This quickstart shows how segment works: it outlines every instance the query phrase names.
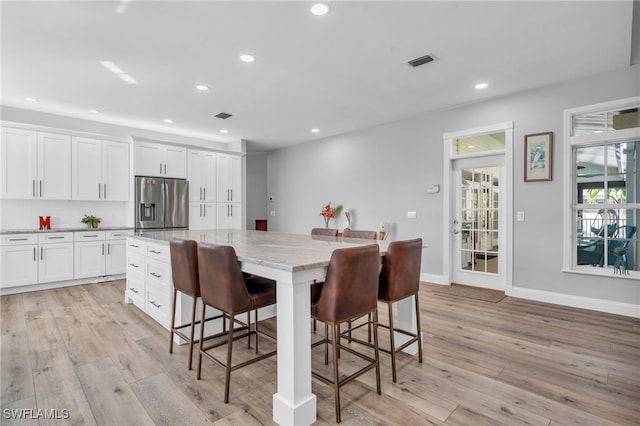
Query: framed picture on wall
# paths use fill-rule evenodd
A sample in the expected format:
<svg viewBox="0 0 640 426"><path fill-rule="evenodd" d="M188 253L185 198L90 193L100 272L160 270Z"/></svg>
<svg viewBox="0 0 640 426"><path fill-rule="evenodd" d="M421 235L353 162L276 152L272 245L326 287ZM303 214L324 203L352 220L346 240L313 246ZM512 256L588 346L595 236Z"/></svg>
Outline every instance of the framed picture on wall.
<svg viewBox="0 0 640 426"><path fill-rule="evenodd" d="M524 182L543 181L552 181L552 156L553 132L546 132L540 133L525 135L524 169Z"/></svg>

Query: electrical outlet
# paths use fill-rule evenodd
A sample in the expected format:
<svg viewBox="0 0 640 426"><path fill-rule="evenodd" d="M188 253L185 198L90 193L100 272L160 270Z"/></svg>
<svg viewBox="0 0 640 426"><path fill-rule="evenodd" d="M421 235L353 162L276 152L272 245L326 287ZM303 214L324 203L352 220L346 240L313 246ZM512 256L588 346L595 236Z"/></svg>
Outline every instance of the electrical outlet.
<svg viewBox="0 0 640 426"><path fill-rule="evenodd" d="M525 222L525 212L523 211L518 211L517 214L517 221L523 222L524 220Z"/></svg>

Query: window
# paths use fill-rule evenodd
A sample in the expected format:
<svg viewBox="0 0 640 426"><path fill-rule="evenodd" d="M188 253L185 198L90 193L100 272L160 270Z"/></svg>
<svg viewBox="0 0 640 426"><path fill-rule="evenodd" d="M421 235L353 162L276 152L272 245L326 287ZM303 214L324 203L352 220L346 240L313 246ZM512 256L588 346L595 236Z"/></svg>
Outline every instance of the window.
<svg viewBox="0 0 640 426"><path fill-rule="evenodd" d="M571 198L564 204L569 206L565 220L565 270L598 275L613 275L632 278L640 278L640 248L637 229L640 218L640 181L639 177L640 161L640 119L639 114L640 98L631 98L624 100L577 109L565 111L565 166L570 172L565 177L565 198Z"/></svg>

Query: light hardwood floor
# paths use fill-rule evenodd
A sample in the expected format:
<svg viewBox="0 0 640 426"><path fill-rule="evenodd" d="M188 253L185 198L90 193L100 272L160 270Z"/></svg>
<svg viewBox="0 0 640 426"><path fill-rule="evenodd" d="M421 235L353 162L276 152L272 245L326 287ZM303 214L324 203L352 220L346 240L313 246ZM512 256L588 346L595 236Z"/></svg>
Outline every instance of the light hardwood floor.
<svg viewBox="0 0 640 426"><path fill-rule="evenodd" d="M414 357L399 355L398 384L391 383L390 357L381 353L383 395L376 396L373 371L342 388L342 425L487 425L491 424L522 425L639 425L640 417L640 320L507 297L497 304L433 292L434 286L423 282L420 297L425 356L423 365ZM123 303L124 281L118 281L1 297L1 424L189 425L272 425L272 395L276 389L276 362L274 357L232 373L230 403L223 404L224 369L204 359L202 380L197 381L195 371L187 371L187 349L184 345L168 354L168 333L134 306ZM318 397L318 424L334 423L333 390L314 379L313 390ZM38 417L37 409L57 409L60 417L68 410L70 420L11 420L10 409L32 409L31 417ZM323 349L313 350L313 367L323 369ZM347 353L340 364L345 371L357 366ZM235 352L243 357L247 345L238 344ZM386 321L385 308L380 309L381 320ZM381 343L386 344L387 335L381 332ZM261 348L268 349L267 339L263 339ZM264 325L274 327L273 320Z"/></svg>

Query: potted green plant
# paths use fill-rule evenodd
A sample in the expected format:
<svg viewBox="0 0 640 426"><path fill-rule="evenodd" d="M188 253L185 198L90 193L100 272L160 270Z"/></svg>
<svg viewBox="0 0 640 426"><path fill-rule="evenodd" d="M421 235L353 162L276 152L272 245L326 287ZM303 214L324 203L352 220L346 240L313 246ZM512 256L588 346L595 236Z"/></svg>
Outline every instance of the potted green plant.
<svg viewBox="0 0 640 426"><path fill-rule="evenodd" d="M93 215L89 215L85 214L83 218L81 220L82 223L86 224L88 228L98 228L99 223L101 222L101 218L98 217Z"/></svg>

